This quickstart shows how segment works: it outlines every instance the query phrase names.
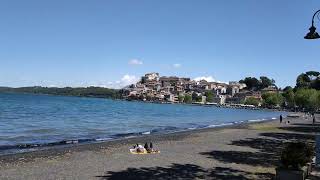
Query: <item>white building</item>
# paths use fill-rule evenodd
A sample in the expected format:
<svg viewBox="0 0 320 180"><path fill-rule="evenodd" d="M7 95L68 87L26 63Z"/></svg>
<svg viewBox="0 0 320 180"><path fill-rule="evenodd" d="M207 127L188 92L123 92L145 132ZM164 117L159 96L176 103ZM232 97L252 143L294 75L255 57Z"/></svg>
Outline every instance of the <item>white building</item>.
<svg viewBox="0 0 320 180"><path fill-rule="evenodd" d="M159 73L147 73L149 74L145 74L145 80L150 81L159 81L160 75L159 77Z"/></svg>

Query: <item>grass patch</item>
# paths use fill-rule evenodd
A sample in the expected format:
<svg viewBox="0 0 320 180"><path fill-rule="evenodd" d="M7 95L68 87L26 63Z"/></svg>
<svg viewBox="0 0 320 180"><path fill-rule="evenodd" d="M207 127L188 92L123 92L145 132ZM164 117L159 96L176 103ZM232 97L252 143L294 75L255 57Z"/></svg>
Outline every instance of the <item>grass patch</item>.
<svg viewBox="0 0 320 180"><path fill-rule="evenodd" d="M253 125L249 125L249 129L255 130L266 131L273 131L277 132L280 131L284 131L280 129L276 126L271 124L251 124Z"/></svg>

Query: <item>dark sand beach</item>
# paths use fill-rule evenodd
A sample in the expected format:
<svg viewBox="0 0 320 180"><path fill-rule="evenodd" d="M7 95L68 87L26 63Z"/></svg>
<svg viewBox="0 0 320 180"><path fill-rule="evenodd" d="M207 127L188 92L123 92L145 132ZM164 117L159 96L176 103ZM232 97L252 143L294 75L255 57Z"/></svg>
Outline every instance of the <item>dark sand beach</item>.
<svg viewBox="0 0 320 180"><path fill-rule="evenodd" d="M315 132L320 132L320 123L313 125L311 118L307 120L303 118L288 118L283 121L290 121L290 124L279 124L278 120L248 124L237 125L218 128L206 129L175 133L163 135L149 135L141 137L91 144L76 145L69 147L59 147L46 150L12 155L0 156L0 179L28 179L32 180L43 179L151 179L271 179L275 173L275 168L279 163L279 155L286 142L298 139L299 140L314 142L314 138ZM156 148L161 150L161 154L136 155L129 154L129 148L136 143L150 142L151 140Z"/></svg>

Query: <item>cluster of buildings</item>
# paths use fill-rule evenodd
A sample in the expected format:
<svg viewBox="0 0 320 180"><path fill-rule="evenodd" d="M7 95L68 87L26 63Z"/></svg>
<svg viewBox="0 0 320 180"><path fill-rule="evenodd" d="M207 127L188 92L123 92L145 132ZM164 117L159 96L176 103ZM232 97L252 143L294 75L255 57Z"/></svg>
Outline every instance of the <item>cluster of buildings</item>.
<svg viewBox="0 0 320 180"><path fill-rule="evenodd" d="M192 98L192 103L207 104L216 104L220 105L231 104L240 104L244 102L249 97L258 99L260 102L261 98L261 92L257 92L249 91L245 90L246 85L245 84L233 81L228 83L212 82L208 82L205 80L196 81L189 78L182 78L173 76L169 77L164 76L160 76L159 73L149 73L144 75L138 83L129 86L123 89L124 94L123 95L125 99L132 100L138 100L158 102L165 102L176 103L185 102L184 99L187 95ZM209 91L212 96L210 99L205 96Z"/></svg>

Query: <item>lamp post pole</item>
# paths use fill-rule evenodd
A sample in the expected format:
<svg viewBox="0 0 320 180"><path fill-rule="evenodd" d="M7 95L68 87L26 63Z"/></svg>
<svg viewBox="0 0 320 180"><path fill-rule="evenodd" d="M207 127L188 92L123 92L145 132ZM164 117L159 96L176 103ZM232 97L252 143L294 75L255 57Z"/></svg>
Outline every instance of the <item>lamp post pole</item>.
<svg viewBox="0 0 320 180"><path fill-rule="evenodd" d="M314 14L312 18L312 24L310 28L309 29L310 33L309 31L306 36L303 38L308 39L319 39L320 37L320 36L316 31L316 27L314 25L314 19L318 13L319 14L320 14L320 10L317 10ZM317 133L315 133L316 139L316 145L315 149L316 157L316 166L319 167L320 167L320 135ZM314 116L313 118L315 118Z"/></svg>
<svg viewBox="0 0 320 180"><path fill-rule="evenodd" d="M315 12L312 18L312 26L314 26L314 19L316 15L316 14L320 12L320 8L319 10Z"/></svg>

